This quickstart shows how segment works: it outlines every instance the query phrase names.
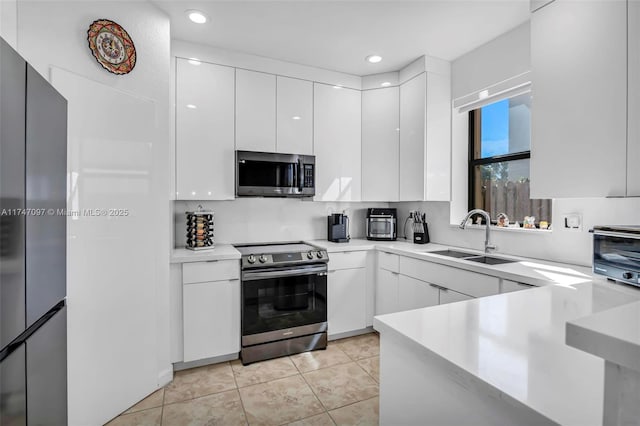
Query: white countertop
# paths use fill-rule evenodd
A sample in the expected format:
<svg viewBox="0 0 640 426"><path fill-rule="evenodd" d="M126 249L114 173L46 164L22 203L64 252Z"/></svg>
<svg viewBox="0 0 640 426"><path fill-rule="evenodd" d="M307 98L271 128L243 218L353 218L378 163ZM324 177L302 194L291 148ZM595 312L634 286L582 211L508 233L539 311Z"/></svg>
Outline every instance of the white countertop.
<svg viewBox="0 0 640 426"><path fill-rule="evenodd" d="M522 403L560 424L579 425L601 424L604 381L604 361L565 344L565 322L640 300L640 292L632 293L619 286L595 282L570 285L553 285L444 305L374 317L374 328L382 333L395 333L413 344L416 349L434 353L509 397Z"/></svg>
<svg viewBox="0 0 640 426"><path fill-rule="evenodd" d="M566 328L566 340L567 344L622 366L640 371L640 302L635 302L572 321L568 322Z"/></svg>
<svg viewBox="0 0 640 426"><path fill-rule="evenodd" d="M240 252L231 245L227 244L216 244L214 248L210 250L198 250L200 251L189 250L185 248L180 248L172 250L170 258L170 263L180 263L195 262L211 260L234 260L242 258Z"/></svg>
<svg viewBox="0 0 640 426"><path fill-rule="evenodd" d="M547 261L527 259L498 253L491 253L490 256L502 257L516 260L516 262L497 265L488 265L461 259L434 254L429 252L448 249L454 249L481 255L485 253L476 250L447 246L431 243L423 245L405 241L370 241L362 239L353 239L347 243L333 243L326 240L313 240L307 242L327 249L330 258L331 253L348 251L371 250L375 249L387 252L411 257L471 271L537 286L543 286L551 284L562 285L571 285L590 282L593 278L590 268L581 266L563 264Z"/></svg>

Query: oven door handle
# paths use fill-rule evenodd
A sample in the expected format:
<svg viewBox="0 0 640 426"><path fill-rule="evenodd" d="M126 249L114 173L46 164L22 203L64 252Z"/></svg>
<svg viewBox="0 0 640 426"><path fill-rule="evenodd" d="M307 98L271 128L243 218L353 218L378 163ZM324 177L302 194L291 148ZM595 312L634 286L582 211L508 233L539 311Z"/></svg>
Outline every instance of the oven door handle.
<svg viewBox="0 0 640 426"><path fill-rule="evenodd" d="M325 265L312 267L291 269L274 271L246 271L242 273L242 281L252 281L273 278L281 278L295 276L318 275L327 274L327 266Z"/></svg>

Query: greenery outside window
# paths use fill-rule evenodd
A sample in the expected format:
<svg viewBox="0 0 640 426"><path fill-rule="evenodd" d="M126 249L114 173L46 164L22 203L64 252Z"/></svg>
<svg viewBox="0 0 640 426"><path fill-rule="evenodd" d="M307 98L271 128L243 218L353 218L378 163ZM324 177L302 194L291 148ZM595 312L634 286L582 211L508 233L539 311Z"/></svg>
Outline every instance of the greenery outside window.
<svg viewBox="0 0 640 426"><path fill-rule="evenodd" d="M495 102L469 112L469 210L476 208L482 209L488 212L494 224L498 222L498 215L505 214L511 223L518 222L522 227L525 216L535 216L535 226L539 228L541 220L551 224L551 200L538 200L530 199L530 182L529 171L531 136L530 117L531 93L527 92L513 97Z"/></svg>

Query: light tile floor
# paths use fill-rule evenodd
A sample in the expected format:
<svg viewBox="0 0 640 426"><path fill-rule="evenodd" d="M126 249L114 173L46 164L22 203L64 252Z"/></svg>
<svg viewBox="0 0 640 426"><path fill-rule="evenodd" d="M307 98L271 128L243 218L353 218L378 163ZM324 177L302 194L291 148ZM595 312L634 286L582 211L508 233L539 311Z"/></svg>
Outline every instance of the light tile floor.
<svg viewBox="0 0 640 426"><path fill-rule="evenodd" d="M286 424L303 426L346 425L378 425L379 338L377 334L371 333L350 338L329 342L327 349L299 354L243 366L239 360L177 372L172 383L152 394L110 422L107 426L260 425L281 425Z"/></svg>

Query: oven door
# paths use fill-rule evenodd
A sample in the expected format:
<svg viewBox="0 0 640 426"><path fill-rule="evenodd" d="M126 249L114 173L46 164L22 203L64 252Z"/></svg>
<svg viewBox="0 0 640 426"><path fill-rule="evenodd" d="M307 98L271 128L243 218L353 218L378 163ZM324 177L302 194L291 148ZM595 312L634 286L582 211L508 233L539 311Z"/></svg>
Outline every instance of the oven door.
<svg viewBox="0 0 640 426"><path fill-rule="evenodd" d="M313 187L313 164L306 164L312 160L304 156L289 154L266 153L245 151L236 151L236 196L267 196L294 197L311 196L315 194Z"/></svg>
<svg viewBox="0 0 640 426"><path fill-rule="evenodd" d="M594 273L601 274L613 279L635 285L640 287L640 236L629 234L601 231L596 231L594 234L594 244L593 267Z"/></svg>
<svg viewBox="0 0 640 426"><path fill-rule="evenodd" d="M372 239L395 239L395 225L393 219L388 217L380 217L370 216L367 221L367 236Z"/></svg>
<svg viewBox="0 0 640 426"><path fill-rule="evenodd" d="M246 346L327 331L327 266L324 264L308 265L298 267L270 268L242 271L242 345Z"/></svg>

